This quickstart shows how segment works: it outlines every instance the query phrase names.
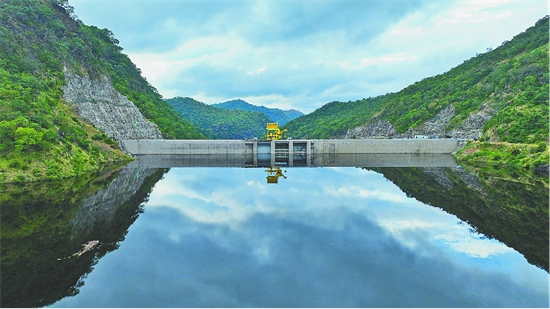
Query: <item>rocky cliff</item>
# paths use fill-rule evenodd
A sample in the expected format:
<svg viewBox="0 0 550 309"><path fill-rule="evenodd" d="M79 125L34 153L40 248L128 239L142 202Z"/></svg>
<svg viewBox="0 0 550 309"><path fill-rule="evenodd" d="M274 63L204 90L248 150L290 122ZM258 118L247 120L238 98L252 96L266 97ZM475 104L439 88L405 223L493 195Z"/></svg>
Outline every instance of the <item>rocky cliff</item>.
<svg viewBox="0 0 550 309"><path fill-rule="evenodd" d="M412 138L416 135L432 136L440 138L449 137L469 139L477 139L481 137L483 133L483 127L488 120L490 120L495 111L488 104L484 104L477 112L471 114L461 123L457 127L449 128L450 121L455 114L454 106L450 105L442 110L432 118L421 124L408 130L407 132L400 134L396 134L396 128L388 121L375 118L367 124L347 131L345 138L355 138L359 139L372 138L386 138L390 137L401 138Z"/></svg>
<svg viewBox="0 0 550 309"><path fill-rule="evenodd" d="M162 139L162 135L157 126L143 117L143 116L136 106L124 96L115 90L111 82L105 75L101 75L98 79L93 79L86 75L82 76L76 74L66 69L64 71L66 84L63 88L64 98L69 104L75 104L78 114L84 117L110 137L118 141L126 139Z"/></svg>

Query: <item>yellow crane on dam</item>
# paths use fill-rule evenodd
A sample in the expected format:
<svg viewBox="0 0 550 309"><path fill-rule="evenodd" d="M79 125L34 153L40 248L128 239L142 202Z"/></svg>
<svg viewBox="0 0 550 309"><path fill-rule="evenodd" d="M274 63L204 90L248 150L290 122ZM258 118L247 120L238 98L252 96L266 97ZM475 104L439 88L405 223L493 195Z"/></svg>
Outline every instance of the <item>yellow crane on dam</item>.
<svg viewBox="0 0 550 309"><path fill-rule="evenodd" d="M287 138L286 134L284 133L288 130L284 129L282 130L278 127L278 123L267 123L265 138L267 140L279 140L282 138Z"/></svg>

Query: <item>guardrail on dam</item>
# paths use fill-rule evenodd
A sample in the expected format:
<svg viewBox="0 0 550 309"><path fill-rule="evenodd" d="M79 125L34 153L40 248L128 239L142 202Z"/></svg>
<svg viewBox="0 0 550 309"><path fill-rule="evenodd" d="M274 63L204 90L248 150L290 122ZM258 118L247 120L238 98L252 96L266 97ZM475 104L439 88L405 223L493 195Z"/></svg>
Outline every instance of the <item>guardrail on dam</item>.
<svg viewBox="0 0 550 309"><path fill-rule="evenodd" d="M121 144L124 150L133 155L191 155L202 154L217 155L224 154L247 155L277 154L291 157L296 154L312 156L319 154L449 154L457 150L460 146L460 141L451 139L335 139L327 139L323 140L275 140L271 141L261 140L123 140Z"/></svg>

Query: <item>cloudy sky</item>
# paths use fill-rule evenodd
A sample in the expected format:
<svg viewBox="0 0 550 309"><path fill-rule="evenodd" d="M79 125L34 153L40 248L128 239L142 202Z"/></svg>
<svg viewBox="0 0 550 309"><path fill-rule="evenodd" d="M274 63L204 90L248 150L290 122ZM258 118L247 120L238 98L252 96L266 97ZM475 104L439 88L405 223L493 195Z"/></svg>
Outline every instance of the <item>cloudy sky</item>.
<svg viewBox="0 0 550 309"><path fill-rule="evenodd" d="M256 1L194 0L69 0L78 17L86 24L112 30L124 50L142 71L147 80L166 98L177 96L189 96L207 104L241 98L253 104L286 109L293 108L308 113L328 102L354 100L398 91L423 78L442 73L489 48L496 48L503 42L522 32L548 13L548 0L426 1L400 0L307 0L303 1L273 0Z"/></svg>

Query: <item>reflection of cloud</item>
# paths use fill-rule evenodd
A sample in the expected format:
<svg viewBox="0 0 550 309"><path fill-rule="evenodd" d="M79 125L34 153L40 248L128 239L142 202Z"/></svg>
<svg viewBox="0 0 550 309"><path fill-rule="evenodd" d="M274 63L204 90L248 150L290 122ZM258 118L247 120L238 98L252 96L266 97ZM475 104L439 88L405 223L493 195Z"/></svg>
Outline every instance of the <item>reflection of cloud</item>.
<svg viewBox="0 0 550 309"><path fill-rule="evenodd" d="M393 220L380 224L386 229L408 247L414 249L421 249L418 245L425 245L425 241L418 243L419 235L428 240L430 244L444 245L452 251L466 254L473 257L482 258L487 258L494 255L513 252L514 250L501 243L496 240L480 239L479 235L466 234L464 226L453 224L443 221L425 221L420 218L414 218L407 220ZM415 237L409 237L413 231Z"/></svg>
<svg viewBox="0 0 550 309"><path fill-rule="evenodd" d="M257 258L258 263L262 264L273 263L272 257L270 253L272 244L272 237L270 236L265 236L252 242L253 244L252 254Z"/></svg>
<svg viewBox="0 0 550 309"><path fill-rule="evenodd" d="M353 186L343 187L334 189L332 188L325 188L324 192L328 194L336 197L340 196L341 197L345 196L348 197L353 196L367 199L371 198L375 198L381 200L397 202L402 202L408 199L401 194L397 194L390 192L379 190L366 190L362 188Z"/></svg>
<svg viewBox="0 0 550 309"><path fill-rule="evenodd" d="M430 250L434 245L443 246L446 251L462 253L475 257L484 258L513 251L507 247L495 241L479 239L478 235L471 235L467 226L456 225L457 218L449 215L436 208L422 204L416 200L408 197L380 174L362 169L336 168L312 169L290 169L284 182L277 185L265 185L265 174L261 169L253 170L220 168L222 169L206 169L213 172L205 173L203 169L172 169L156 186L149 199L148 207L166 207L175 209L197 222L221 225L236 230L252 217L261 214L273 216L287 215L294 213L324 211L345 205L346 209L360 212L369 217L375 218L379 225L389 232L403 245L416 250ZM336 217L331 221L320 221L316 224L328 224L329 229L338 225L341 229L346 224ZM268 252L266 247L259 246L258 254ZM315 182L310 179L320 180Z"/></svg>
<svg viewBox="0 0 550 309"><path fill-rule="evenodd" d="M472 237L451 244L451 248L455 249L458 252L462 252L471 256L481 258L486 258L491 256L500 254L513 252L514 250L501 243L496 240L483 241L476 237Z"/></svg>
<svg viewBox="0 0 550 309"><path fill-rule="evenodd" d="M532 281L516 284L515 277L470 266L462 267L453 263L449 257L441 255L424 256L403 246L360 212L336 208L315 211L303 210L278 216L256 213L234 229L228 229L223 225L198 222L169 207L147 207L127 236L121 248L100 261L78 296L65 299L56 305L78 307L92 304L96 307L498 307L548 306L547 273L532 277ZM330 224L336 217L339 225ZM177 233L179 243L172 241Z"/></svg>
<svg viewBox="0 0 550 309"><path fill-rule="evenodd" d="M264 189L265 187L266 186L262 184L257 181L249 181L248 180L247 185L251 187L255 187L260 189Z"/></svg>

